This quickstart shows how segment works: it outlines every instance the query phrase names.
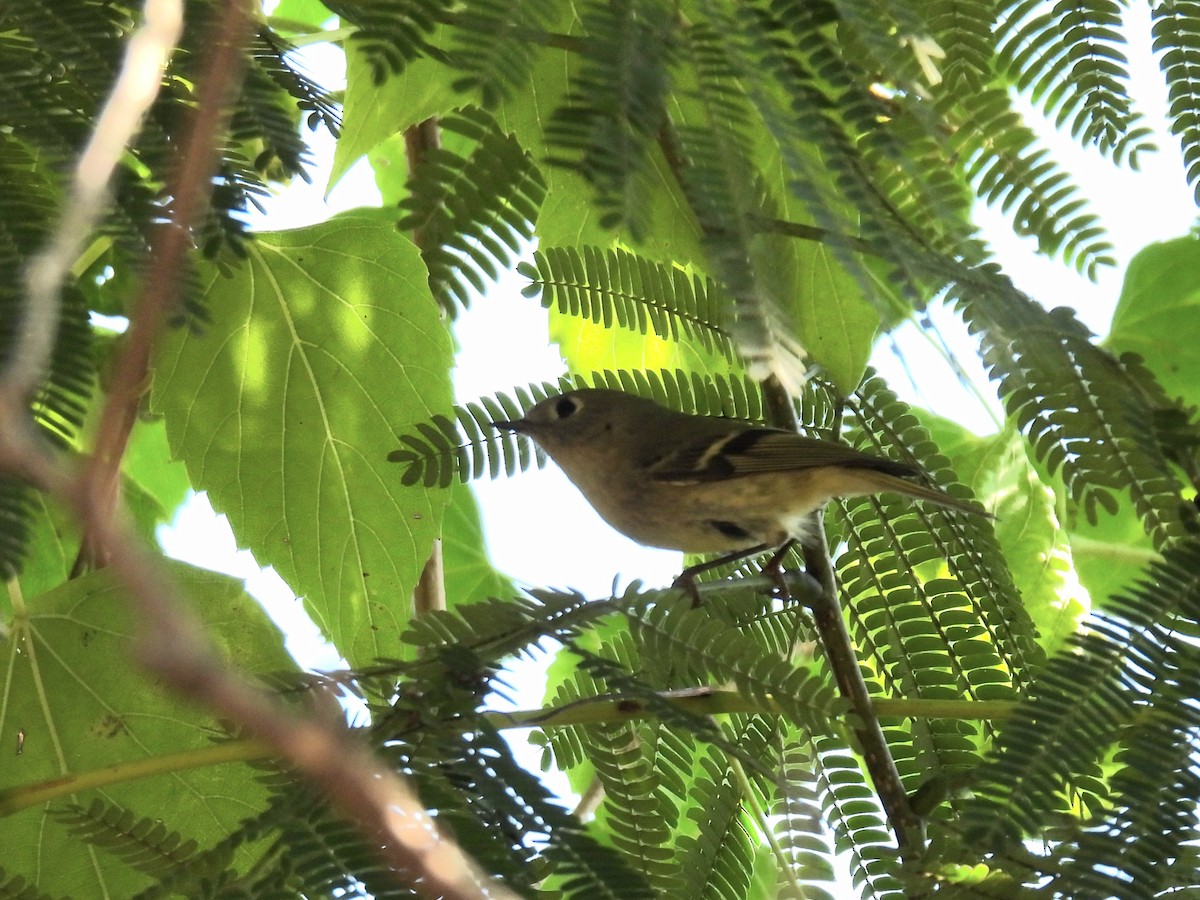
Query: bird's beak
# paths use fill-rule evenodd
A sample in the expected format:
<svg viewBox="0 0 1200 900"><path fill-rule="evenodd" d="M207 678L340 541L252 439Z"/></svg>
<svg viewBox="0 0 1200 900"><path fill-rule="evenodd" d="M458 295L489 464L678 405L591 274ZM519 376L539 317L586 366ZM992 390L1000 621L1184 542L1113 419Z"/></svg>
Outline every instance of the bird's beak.
<svg viewBox="0 0 1200 900"><path fill-rule="evenodd" d="M528 433L529 429L529 423L523 419L508 421L493 421L491 426L497 429L511 431L519 433Z"/></svg>

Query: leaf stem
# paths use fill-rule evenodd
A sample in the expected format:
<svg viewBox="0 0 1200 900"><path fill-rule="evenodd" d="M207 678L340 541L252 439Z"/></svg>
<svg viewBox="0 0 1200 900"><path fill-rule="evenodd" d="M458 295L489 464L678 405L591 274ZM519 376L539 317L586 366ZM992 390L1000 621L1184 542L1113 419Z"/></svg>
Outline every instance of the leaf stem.
<svg viewBox="0 0 1200 900"><path fill-rule="evenodd" d="M511 711L490 711L484 714L485 720L498 729L528 728L532 727L553 728L651 718L654 711L646 704L634 698L612 695L576 701L565 707L549 707ZM870 705L875 716L891 718L932 718L966 720L1004 720L1011 716L1017 704L1009 701L993 701L875 698ZM763 700L746 696L735 691L704 688L694 688L681 691L662 692L661 697L689 715L702 716L733 714L784 714L783 708L772 699Z"/></svg>
<svg viewBox="0 0 1200 900"><path fill-rule="evenodd" d="M233 762L279 758L268 741L246 737L197 749L115 764L0 790L0 818L70 795L155 776ZM527 728L556 728L583 725L619 723L653 717L655 710L639 699L613 695L575 701L566 706L512 711L489 711L482 714L482 721L499 730ZM1011 716L1016 704L1004 701L876 699L871 704L875 715L890 717L1003 720ZM781 707L770 699L749 698L735 691L704 688L661 692L660 697L689 715L701 716L756 713L771 715L785 715Z"/></svg>
<svg viewBox="0 0 1200 900"><path fill-rule="evenodd" d="M215 744L206 747L105 766L79 773L64 775L37 783L0 790L0 817L81 792L164 774L189 770L231 762L270 758L274 755L271 745L265 741L254 739L244 739Z"/></svg>
<svg viewBox="0 0 1200 900"><path fill-rule="evenodd" d="M1072 555L1103 559L1114 562L1129 562L1141 565L1147 565L1161 560L1161 554L1149 547L1139 547L1099 540L1078 534L1072 533L1068 535Z"/></svg>
<svg viewBox="0 0 1200 900"><path fill-rule="evenodd" d="M733 757L728 757L730 769L736 780L748 812L757 824L761 835L779 865L781 873L787 878L789 890L787 894L800 900L806 900L808 894L805 884L798 878L792 866L788 864L788 857L778 840L769 816L744 769L740 761Z"/></svg>

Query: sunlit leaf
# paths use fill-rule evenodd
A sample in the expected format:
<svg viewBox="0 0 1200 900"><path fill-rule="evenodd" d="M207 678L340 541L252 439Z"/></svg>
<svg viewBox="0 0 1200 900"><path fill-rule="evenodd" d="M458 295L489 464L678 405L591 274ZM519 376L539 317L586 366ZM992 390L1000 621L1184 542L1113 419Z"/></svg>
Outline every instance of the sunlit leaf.
<svg viewBox="0 0 1200 900"><path fill-rule="evenodd" d="M253 550L260 565L272 565L306 603L314 618L348 660L359 665L399 652L398 635L410 613L410 594L437 535L446 492L402 486L396 468L386 460L399 429L450 409L450 341L436 311L416 249L382 217L357 212L314 227L260 235L247 262L228 277L209 269L205 292L214 323L204 334L176 333L159 358L153 405L165 418L173 453L186 462L193 485L207 491L215 509L227 515L240 544Z"/></svg>
<svg viewBox="0 0 1200 900"><path fill-rule="evenodd" d="M168 694L138 665L134 638L153 642L154 635L141 633L123 589L107 571L76 579L46 593L25 598L25 610L16 615L4 645L3 703L0 707L0 745L6 761L0 769L0 791L35 784L69 773L78 774L186 750L201 751L226 732L224 725L192 704ZM242 818L261 809L268 793L253 770L241 764L205 766L199 756L193 767L105 787L99 796L127 806L141 816L162 818L205 847L219 840ZM51 818L43 804L0 819L0 842L4 847L4 865L34 878L43 891L80 897L130 896L150 880L110 856L95 853ZM170 575L224 657L251 672L268 674L296 670L283 648L282 636L236 579L178 564L169 565ZM73 800L86 805L96 794L79 794Z"/></svg>

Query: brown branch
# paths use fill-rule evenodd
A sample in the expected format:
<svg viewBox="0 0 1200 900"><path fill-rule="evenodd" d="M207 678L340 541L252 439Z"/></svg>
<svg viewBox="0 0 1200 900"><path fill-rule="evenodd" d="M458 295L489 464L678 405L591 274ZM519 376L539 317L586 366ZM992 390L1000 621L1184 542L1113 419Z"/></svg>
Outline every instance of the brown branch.
<svg viewBox="0 0 1200 900"><path fill-rule="evenodd" d="M192 230L208 209L213 177L219 163L219 147L231 99L237 89L244 64L244 47L253 22L249 0L227 0L224 13L216 15L217 29L211 40L205 71L198 83L194 110L169 187L170 211L167 221L158 226L152 238L149 265L131 316L123 351L117 359L85 482L98 516L111 515L118 500L121 464L149 379L149 358L176 300L185 257L192 244ZM109 549L98 541L95 532L87 532L87 542L98 564L108 563Z"/></svg>
<svg viewBox="0 0 1200 900"><path fill-rule="evenodd" d="M906 861L918 860L925 852L924 824L913 811L873 706L838 600L838 588L823 525L823 513L818 511L812 539L802 544L806 570L822 586L819 598L811 603L815 625L839 690L849 701L858 722L854 730L868 772L897 841L901 856ZM796 431L797 425L791 391L781 382L777 368L772 368L771 374L762 381L768 423L778 427ZM685 188L684 171L687 164L673 131L664 124L658 135L659 145L681 190ZM763 229L808 240L823 240L834 236L822 229L774 219L757 221ZM870 252L866 243L856 238L843 238L857 249ZM771 563L779 561L783 553L777 553ZM787 590L787 580L780 578L781 584Z"/></svg>
<svg viewBox="0 0 1200 900"><path fill-rule="evenodd" d="M150 266L115 373L110 397L101 415L96 456L80 476L54 461L30 427L23 397L0 396L0 467L60 496L74 511L84 532L109 559L111 570L123 585L139 628L135 648L144 665L180 694L239 724L247 734L265 741L279 757L320 789L336 809L356 823L397 875L437 896L452 898L512 896L494 883L485 886L456 845L440 836L422 805L399 776L382 765L343 725L297 716L222 664L195 616L183 605L181 592L158 559L142 545L115 504L120 463L147 378L150 355L177 294L178 275L191 244L191 230L207 207L227 102L237 84L252 18L251 0L228 0L213 20L219 23L199 84L198 100L171 184L172 216L153 236Z"/></svg>
<svg viewBox="0 0 1200 900"><path fill-rule="evenodd" d="M443 546L441 540L436 540L413 592L413 615L421 615L434 610L446 610L446 603ZM408 169L410 179L423 163L427 154L440 147L440 128L436 119L431 118L405 130L405 141ZM416 247L424 255L428 241L423 226L414 227L412 238Z"/></svg>
<svg viewBox="0 0 1200 900"><path fill-rule="evenodd" d="M183 13L180 0L146 0L143 25L131 34L117 79L75 167L67 203L52 235L41 251L32 258L25 274L27 301L20 320L10 360L0 380L0 394L19 403L28 402L46 373L56 336L60 312L61 287L106 208L111 178L147 111L157 95L168 60L182 30Z"/></svg>
<svg viewBox="0 0 1200 900"><path fill-rule="evenodd" d="M925 835L923 822L914 812L901 780L860 667L838 598L838 587L824 528L823 511L816 513L816 525L801 546L807 572L822 588L817 598L809 601L815 626L839 691L849 702L855 719L853 730L867 770L891 828L895 834L900 855L905 862L914 862L924 855ZM778 381L769 378L762 387L771 425L796 430L797 424L790 396Z"/></svg>
<svg viewBox="0 0 1200 900"><path fill-rule="evenodd" d="M456 845L441 837L416 796L398 775L382 765L363 743L353 739L344 724L297 716L219 662L198 620L180 603L180 592L159 563L147 553L121 517L90 504L87 491L74 490L71 497L82 520L97 531L112 551L110 569L126 586L139 623L137 650L142 663L179 693L203 704L219 715L238 723L248 734L269 744L277 756L316 786L338 811L356 823L398 877L425 885L433 895L454 898L482 898L498 890L490 884L487 891Z"/></svg>
<svg viewBox="0 0 1200 900"><path fill-rule="evenodd" d="M814 623L841 695L849 700L856 719L854 731L865 766L881 802L890 827L896 835L899 852L904 862L915 862L924 855L925 845L924 823L914 811L902 783L860 667L837 595L835 582L830 586L824 586L826 580L833 581L834 574L822 523L814 532L813 541L802 545L806 568L810 574L822 581L824 588L818 601L811 605Z"/></svg>

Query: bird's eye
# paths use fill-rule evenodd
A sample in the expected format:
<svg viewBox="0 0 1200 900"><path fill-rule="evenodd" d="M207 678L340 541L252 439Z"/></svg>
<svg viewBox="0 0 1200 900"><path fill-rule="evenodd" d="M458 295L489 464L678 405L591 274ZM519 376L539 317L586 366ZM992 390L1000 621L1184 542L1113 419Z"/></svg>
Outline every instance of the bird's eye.
<svg viewBox="0 0 1200 900"><path fill-rule="evenodd" d="M563 397L555 404L555 411L558 418L563 419L573 415L579 408L579 403L571 398Z"/></svg>

